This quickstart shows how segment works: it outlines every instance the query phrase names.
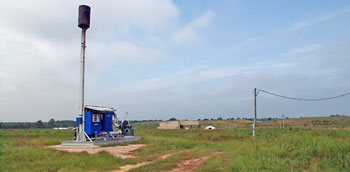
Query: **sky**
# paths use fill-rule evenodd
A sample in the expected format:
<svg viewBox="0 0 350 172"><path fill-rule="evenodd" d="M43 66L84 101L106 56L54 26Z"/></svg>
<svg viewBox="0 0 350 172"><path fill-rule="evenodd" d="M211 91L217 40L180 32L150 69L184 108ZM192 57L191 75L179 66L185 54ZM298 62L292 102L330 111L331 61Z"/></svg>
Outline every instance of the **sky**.
<svg viewBox="0 0 350 172"><path fill-rule="evenodd" d="M238 117L252 118L254 114L254 102L253 89L256 88L287 96L303 98L319 98L339 95L350 91L350 2L346 0L331 1L306 0L268 1L224 0L220 1L198 0L141 0L115 1L101 0L97 1L41 0L0 1L0 121L47 121L52 118L56 120L74 120L79 111L80 43L81 29L77 26L78 6L82 4L91 6L91 26L87 31L85 90L85 104L114 107L122 120L128 111L128 119L140 120L147 119L168 119L172 117L179 119L227 118ZM329 101L311 102L296 101L279 98L259 92L257 99L258 118L279 117L283 114L288 117L326 116L334 114L350 115L350 95Z"/></svg>

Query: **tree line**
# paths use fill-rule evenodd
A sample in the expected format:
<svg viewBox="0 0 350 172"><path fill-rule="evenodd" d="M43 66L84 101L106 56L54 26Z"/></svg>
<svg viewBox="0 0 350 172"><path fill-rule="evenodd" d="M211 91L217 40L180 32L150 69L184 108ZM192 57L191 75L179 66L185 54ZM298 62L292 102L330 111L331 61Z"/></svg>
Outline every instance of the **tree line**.
<svg viewBox="0 0 350 172"><path fill-rule="evenodd" d="M0 129L24 129L43 128L49 128L70 127L76 127L78 126L75 121L71 120L58 120L50 119L49 121L45 122L41 121L43 120L39 120L36 122L0 122ZM206 118L200 119L199 117L198 121L217 120L237 120L241 119L253 121L255 119L251 118L239 118L241 117L233 118L228 118L224 119L221 117L217 117L219 118ZM162 121L164 120L159 120L155 119L155 120L150 119L148 120L131 120L129 121L133 123L135 122L139 122L158 121ZM266 121L278 119L280 118L273 118L269 117L267 118L259 118L256 120L261 121ZM337 115L330 115L330 117L344 116L348 116L346 115L341 115L335 114ZM168 120L171 121L179 120L173 117Z"/></svg>
<svg viewBox="0 0 350 172"><path fill-rule="evenodd" d="M39 120L36 122L0 122L0 129L26 129L43 128L50 128L69 127L76 127L77 125L75 121L71 120L58 120L50 119L49 121L45 122L41 120Z"/></svg>

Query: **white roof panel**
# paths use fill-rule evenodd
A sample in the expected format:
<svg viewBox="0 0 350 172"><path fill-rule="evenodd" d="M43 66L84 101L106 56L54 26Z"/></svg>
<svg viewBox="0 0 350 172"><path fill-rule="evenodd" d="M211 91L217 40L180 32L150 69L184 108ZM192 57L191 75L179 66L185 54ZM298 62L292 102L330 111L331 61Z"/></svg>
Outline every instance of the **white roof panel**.
<svg viewBox="0 0 350 172"><path fill-rule="evenodd" d="M116 109L109 107L96 106L90 105L86 105L85 108L98 111L116 111Z"/></svg>

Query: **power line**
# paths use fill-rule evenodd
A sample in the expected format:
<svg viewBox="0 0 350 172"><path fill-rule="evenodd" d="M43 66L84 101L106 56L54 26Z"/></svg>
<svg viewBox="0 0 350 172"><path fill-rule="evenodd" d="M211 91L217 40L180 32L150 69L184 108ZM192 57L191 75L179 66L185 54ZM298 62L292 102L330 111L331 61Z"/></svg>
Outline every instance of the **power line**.
<svg viewBox="0 0 350 172"><path fill-rule="evenodd" d="M298 98L286 96L274 93L272 93L268 91L255 88L253 92L254 94L254 121L252 127L253 125L253 136L255 139L256 135L256 124L257 108L256 103L257 105L257 96L259 92L261 92L274 96L287 99L303 101L320 101L334 99L342 97L349 95L350 95L350 92L345 93L340 95L330 97L320 98ZM284 114L283 117L283 124L284 122Z"/></svg>
<svg viewBox="0 0 350 172"><path fill-rule="evenodd" d="M322 98L298 98L286 96L274 93L269 92L269 91L258 89L257 88L258 92L264 92L264 93L272 95L278 97L288 99L294 100L305 101L322 101L327 100L334 99L342 97L349 95L350 95L350 92L345 93L340 95L330 97Z"/></svg>

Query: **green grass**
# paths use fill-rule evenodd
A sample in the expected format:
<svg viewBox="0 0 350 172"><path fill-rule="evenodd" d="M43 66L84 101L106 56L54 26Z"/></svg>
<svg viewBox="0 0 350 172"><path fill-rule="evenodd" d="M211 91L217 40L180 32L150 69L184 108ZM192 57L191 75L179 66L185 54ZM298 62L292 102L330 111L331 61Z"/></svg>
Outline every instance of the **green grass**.
<svg viewBox="0 0 350 172"><path fill-rule="evenodd" d="M59 144L61 140L68 140L72 138L74 132L67 130L35 129L25 130L0 130L0 171L63 171L106 171L117 168L122 165L136 163L148 160L152 160L161 155L177 151L187 150L162 160L158 160L150 164L131 170L135 171L165 171L174 168L178 162L207 155L213 152L221 151L222 153L201 164L193 171L350 171L350 130L340 130L288 128L283 129L277 128L258 128L256 140L251 138L251 128L228 128L226 124L214 124L220 129L214 130L193 129L185 130L157 130L155 125L135 124L135 134L144 137L136 143L144 143L148 146L139 149L137 158L127 160L114 157L105 152L94 155L90 155L86 153L69 153L46 148L47 145Z"/></svg>

